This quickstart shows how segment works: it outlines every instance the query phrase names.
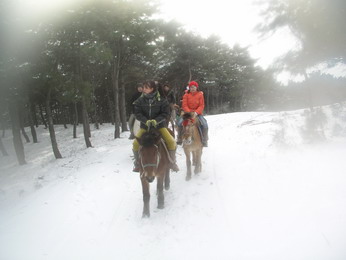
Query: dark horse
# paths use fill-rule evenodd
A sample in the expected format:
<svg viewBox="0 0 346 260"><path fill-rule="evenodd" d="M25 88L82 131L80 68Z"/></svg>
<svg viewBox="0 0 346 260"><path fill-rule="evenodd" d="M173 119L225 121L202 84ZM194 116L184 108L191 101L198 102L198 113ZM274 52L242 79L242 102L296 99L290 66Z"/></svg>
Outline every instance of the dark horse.
<svg viewBox="0 0 346 260"><path fill-rule="evenodd" d="M182 115L183 119L183 126L182 139L184 152L186 156L187 173L186 178L187 181L191 179L191 153L192 155L192 163L195 167L194 172L195 174L200 173L202 169L202 165L201 161L203 146L201 136L198 128L199 124L198 118L192 113L185 113Z"/></svg>
<svg viewBox="0 0 346 260"><path fill-rule="evenodd" d="M154 181L155 177L157 178L157 187L158 209L164 209L164 203L163 184L165 185L165 189L168 190L170 186L169 166L170 162L166 148L159 132L155 129L148 132L144 133L141 137L137 139L140 145L139 153L140 169L140 177L142 185L144 206L143 207L143 213L142 217L150 217L150 183Z"/></svg>

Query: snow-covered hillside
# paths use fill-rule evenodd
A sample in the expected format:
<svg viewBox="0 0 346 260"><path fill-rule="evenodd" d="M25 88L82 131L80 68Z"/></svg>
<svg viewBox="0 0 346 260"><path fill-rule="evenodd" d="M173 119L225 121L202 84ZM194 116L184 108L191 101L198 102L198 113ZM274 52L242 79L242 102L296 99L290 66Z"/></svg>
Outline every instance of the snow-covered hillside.
<svg viewBox="0 0 346 260"><path fill-rule="evenodd" d="M17 166L9 130L3 140L10 157L0 157L0 260L46 260L175 259L261 259L265 260L302 259L346 259L346 164L344 160L346 152L346 110L344 105L337 104L319 109L312 118L306 110L266 113L260 112L224 114L207 117L210 127L210 142L203 154L203 171L189 182L185 181L185 160L182 148L178 147L178 162L181 172L171 174L171 189L165 192L165 210L156 210L155 184L151 185L152 196L151 203L152 214L150 219L142 219L142 193L138 173L132 173L131 142L128 138L129 133L123 133L120 139L113 140L113 126L104 124L99 130L93 130L91 140L94 148L85 149L81 128L79 139L72 139L72 128L56 127L59 148L64 158L55 161L50 145L48 131L39 126L39 144L25 143L27 165Z"/></svg>

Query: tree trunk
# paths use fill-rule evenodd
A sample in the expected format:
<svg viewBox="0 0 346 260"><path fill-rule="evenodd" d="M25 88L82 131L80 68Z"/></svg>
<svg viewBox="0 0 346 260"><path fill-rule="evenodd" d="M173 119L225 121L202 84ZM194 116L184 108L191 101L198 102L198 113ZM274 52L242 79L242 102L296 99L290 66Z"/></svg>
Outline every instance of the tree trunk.
<svg viewBox="0 0 346 260"><path fill-rule="evenodd" d="M218 87L214 87L212 93L213 91L212 96L212 110L215 115L216 109L215 101L216 99L216 94L218 91Z"/></svg>
<svg viewBox="0 0 346 260"><path fill-rule="evenodd" d="M48 128L45 118L43 114L43 110L41 104L39 106L40 115L42 122L43 123L45 127L43 128L47 129Z"/></svg>
<svg viewBox="0 0 346 260"><path fill-rule="evenodd" d="M36 107L34 103L31 103L30 110L31 115L33 122L37 129L38 125L38 122L36 112Z"/></svg>
<svg viewBox="0 0 346 260"><path fill-rule="evenodd" d="M87 148L92 147L91 143L89 137L90 139L90 127L88 127L89 125L88 116L86 108L85 99L86 98L82 97L82 113L83 127L84 137L86 145Z"/></svg>
<svg viewBox="0 0 346 260"><path fill-rule="evenodd" d="M84 112L85 124L87 132L89 138L91 138L91 132L90 125L89 116L87 110L86 104L85 103L85 99L84 102Z"/></svg>
<svg viewBox="0 0 346 260"><path fill-rule="evenodd" d="M30 143L30 140L28 136L25 131L24 127L21 127L21 130L22 134L24 137L26 141L26 143Z"/></svg>
<svg viewBox="0 0 346 260"><path fill-rule="evenodd" d="M68 129L67 125L70 121L69 118L68 114L69 116L69 108L66 104L62 109L63 113L63 120L64 120L63 124L65 129Z"/></svg>
<svg viewBox="0 0 346 260"><path fill-rule="evenodd" d="M32 114L33 116L34 110L33 112L34 107L30 102L29 104L29 112L28 114L30 126L31 132L33 139L33 143L38 143L36 130L34 126L34 122L33 118Z"/></svg>
<svg viewBox="0 0 346 260"><path fill-rule="evenodd" d="M113 65L112 80L114 95L114 106L115 124L114 139L119 138L120 138L120 120L119 101L119 83L120 63L120 51L118 51L117 56L114 60Z"/></svg>
<svg viewBox="0 0 346 260"><path fill-rule="evenodd" d="M19 118L18 109L15 103L15 102L12 101L9 105L9 111L11 120L13 137L13 141L14 147L19 165L22 165L26 164L25 157L24 148L21 137L20 130L20 122Z"/></svg>
<svg viewBox="0 0 346 260"><path fill-rule="evenodd" d="M31 134L33 138L33 143L38 143L37 136L37 135L33 121L31 117L31 115L29 115L30 124Z"/></svg>
<svg viewBox="0 0 346 260"><path fill-rule="evenodd" d="M1 137L0 138L0 149L2 153L3 156L8 156L8 154L6 150L4 145L3 144Z"/></svg>
<svg viewBox="0 0 346 260"><path fill-rule="evenodd" d="M94 117L94 123L95 129L99 129L99 125L97 112L95 110Z"/></svg>
<svg viewBox="0 0 346 260"><path fill-rule="evenodd" d="M1 117L1 121L2 131L2 138L6 137L5 136L5 128L6 130L5 122L3 121L5 121L3 117Z"/></svg>
<svg viewBox="0 0 346 260"><path fill-rule="evenodd" d="M110 92L107 86L106 87L106 91L107 101L109 109L110 116L111 120L111 124L113 125L115 124L114 113L114 108L113 110L114 106L112 104L110 97Z"/></svg>
<svg viewBox="0 0 346 260"><path fill-rule="evenodd" d="M120 102L120 110L121 124L122 132L127 131L129 131L127 127L126 110L126 103L125 90L125 86L124 82L123 77L121 77Z"/></svg>
<svg viewBox="0 0 346 260"><path fill-rule="evenodd" d="M18 107L19 113L20 126L22 134L24 137L26 141L26 143L30 143L30 140L25 130L24 125L24 108L21 104L19 108Z"/></svg>
<svg viewBox="0 0 346 260"><path fill-rule="evenodd" d="M77 133L78 117L78 110L77 103L75 100L74 105L74 117L73 132L73 138L77 138Z"/></svg>
<svg viewBox="0 0 346 260"><path fill-rule="evenodd" d="M189 77L188 84L192 79L192 73L190 61L189 60L188 69L189 73Z"/></svg>
<svg viewBox="0 0 346 260"><path fill-rule="evenodd" d="M46 100L46 109L47 115L48 125L50 136L53 152L56 159L62 158L62 156L59 151L54 128L52 114L50 106L51 92L51 86L47 85L48 89Z"/></svg>
<svg viewBox="0 0 346 260"><path fill-rule="evenodd" d="M92 101L94 109L94 116L93 114L94 125L96 129L99 129L99 124L98 120L99 122L98 118L97 107L95 95L95 89L94 84L92 88L93 92Z"/></svg>

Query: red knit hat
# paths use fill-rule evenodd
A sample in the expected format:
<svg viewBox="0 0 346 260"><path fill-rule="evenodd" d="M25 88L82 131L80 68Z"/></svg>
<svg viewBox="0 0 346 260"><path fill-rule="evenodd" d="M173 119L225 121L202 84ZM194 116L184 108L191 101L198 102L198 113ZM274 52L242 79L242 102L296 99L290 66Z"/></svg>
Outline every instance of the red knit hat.
<svg viewBox="0 0 346 260"><path fill-rule="evenodd" d="M189 87L194 86L196 86L198 89L198 83L196 81L193 81L189 82L189 86L188 84Z"/></svg>

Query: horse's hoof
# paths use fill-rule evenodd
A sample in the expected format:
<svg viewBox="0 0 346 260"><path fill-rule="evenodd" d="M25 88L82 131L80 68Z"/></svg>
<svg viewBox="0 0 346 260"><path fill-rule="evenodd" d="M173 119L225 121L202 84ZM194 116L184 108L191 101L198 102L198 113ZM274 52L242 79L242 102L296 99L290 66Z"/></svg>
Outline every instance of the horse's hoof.
<svg viewBox="0 0 346 260"><path fill-rule="evenodd" d="M160 209L164 209L164 204L160 205L158 205L157 208Z"/></svg>
<svg viewBox="0 0 346 260"><path fill-rule="evenodd" d="M166 185L168 186L165 186L165 189L166 191L170 189L170 185Z"/></svg>
<svg viewBox="0 0 346 260"><path fill-rule="evenodd" d="M148 213L143 213L142 218L150 218L150 214Z"/></svg>
<svg viewBox="0 0 346 260"><path fill-rule="evenodd" d="M191 176L186 176L185 180L187 181L191 180Z"/></svg>

